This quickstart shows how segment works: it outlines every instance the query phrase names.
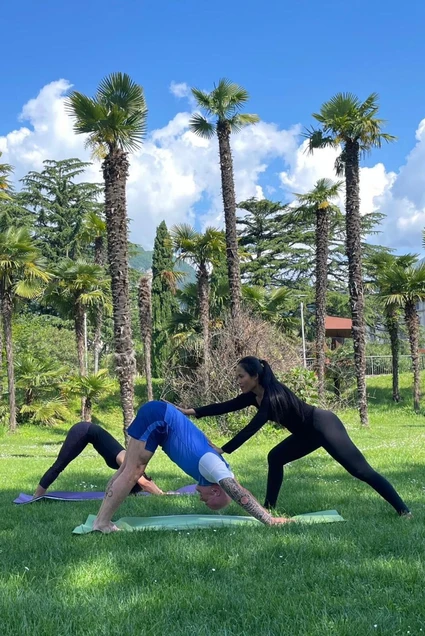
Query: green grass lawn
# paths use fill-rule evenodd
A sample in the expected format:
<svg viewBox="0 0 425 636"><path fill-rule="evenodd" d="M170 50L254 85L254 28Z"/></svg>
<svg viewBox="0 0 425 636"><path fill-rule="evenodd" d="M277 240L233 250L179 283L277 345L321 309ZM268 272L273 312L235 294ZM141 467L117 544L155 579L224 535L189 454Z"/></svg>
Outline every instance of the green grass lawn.
<svg viewBox="0 0 425 636"><path fill-rule="evenodd" d="M412 508L414 520L399 519L390 506L368 487L349 476L322 450L287 467L278 512L288 514L335 508L345 517L346 523L307 526L239 528L174 532L127 533L75 536L70 531L98 509L97 502L66 503L42 502L20 507L11 503L19 492L31 492L57 452L69 425L51 429L22 428L16 435L0 434L0 635L84 635L197 635L261 635L346 636L412 634L425 634L424 580L425 538L425 417L411 413L409 375L402 377L404 403L393 407L388 399L391 377L372 378L369 382L371 427L361 430L354 410L341 414L353 438L375 468L387 476ZM265 493L266 453L283 435L271 429L260 433L231 457L236 476L261 500ZM101 491L112 473L89 448L55 482L55 489L83 489L84 483ZM195 497L163 498L130 498L122 505L118 516L199 513L209 512ZM159 451L151 465L151 474L165 490L192 482ZM120 414L113 396L96 411L99 422L120 437ZM227 513L242 514L236 504ZM224 441L209 430L215 442Z"/></svg>

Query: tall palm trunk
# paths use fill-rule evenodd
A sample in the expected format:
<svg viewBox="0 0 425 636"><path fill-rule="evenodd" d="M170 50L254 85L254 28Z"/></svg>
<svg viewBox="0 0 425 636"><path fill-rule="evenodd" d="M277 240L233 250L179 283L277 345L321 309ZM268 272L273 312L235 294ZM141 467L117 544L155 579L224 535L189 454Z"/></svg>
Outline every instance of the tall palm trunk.
<svg viewBox="0 0 425 636"><path fill-rule="evenodd" d="M209 280L208 271L205 263L201 263L197 272L197 280L198 296L200 320L201 324L203 340L203 355L204 377L204 388L206 399L208 399L209 389L210 359L210 353L209 318Z"/></svg>
<svg viewBox="0 0 425 636"><path fill-rule="evenodd" d="M134 416L134 387L135 359L132 340L131 319L129 295L128 256L128 233L126 207L126 181L128 174L129 164L126 153L119 149L112 149L102 165L105 184L105 207L107 230L107 241L109 268L110 268L113 309L115 356L115 365L119 381L124 423L124 435Z"/></svg>
<svg viewBox="0 0 425 636"><path fill-rule="evenodd" d="M240 267L236 223L236 206L232 156L230 144L230 125L226 122L218 122L217 127L217 131L219 146L222 192L225 221L226 251L230 295L231 313L232 318L235 323L239 322L241 310L241 290Z"/></svg>
<svg viewBox="0 0 425 636"><path fill-rule="evenodd" d="M406 324L408 329L411 354L414 380L413 387L413 396L414 408L418 413L420 406L420 381L419 358L419 319L415 304L413 301L407 301L405 305L405 316Z"/></svg>
<svg viewBox="0 0 425 636"><path fill-rule="evenodd" d="M16 401L15 388L14 365L13 354L12 331L12 323L13 305L11 289L3 283L1 290L1 312L3 325L7 368L8 392L9 414L9 430L14 433L17 427L16 414Z"/></svg>
<svg viewBox="0 0 425 636"><path fill-rule="evenodd" d="M145 275L140 278L138 300L140 327L144 350L144 361L148 401L153 400L152 373L151 353L152 347L152 305L151 280L150 276Z"/></svg>
<svg viewBox="0 0 425 636"><path fill-rule="evenodd" d="M100 354L102 347L102 340L101 338L103 322L103 307L99 305L96 309L95 318L93 347L94 363L94 373L97 373L99 369L99 364ZM104 241L102 236L97 236L95 240L94 260L95 264L104 267L105 263L105 254Z"/></svg>
<svg viewBox="0 0 425 636"><path fill-rule="evenodd" d="M81 303L77 302L75 304L75 311L74 320L76 340L79 371L80 376L86 375L85 360L85 313ZM85 401L84 395L81 398L81 416L84 421Z"/></svg>
<svg viewBox="0 0 425 636"><path fill-rule="evenodd" d="M3 332L1 328L0 329L0 399L2 399L3 395L2 370L3 372ZM1 314L1 299L0 301L0 316Z"/></svg>
<svg viewBox="0 0 425 636"><path fill-rule="evenodd" d="M87 397L85 397L84 402L84 407L83 414L82 418L84 422L91 422L92 420L92 403L91 398Z"/></svg>
<svg viewBox="0 0 425 636"><path fill-rule="evenodd" d="M348 141L345 146L346 209L346 244L348 261L349 289L352 320L352 332L354 348L354 358L357 383L358 402L361 424L367 426L368 422L366 379L366 355L363 282L362 271L361 246L360 188L359 177L359 145L357 141Z"/></svg>
<svg viewBox="0 0 425 636"><path fill-rule="evenodd" d="M325 321L326 308L327 276L328 242L329 228L329 219L326 208L316 210L316 284L315 297L316 303L316 367L318 378L318 391L320 400L324 401L325 395L325 344L326 340Z"/></svg>
<svg viewBox="0 0 425 636"><path fill-rule="evenodd" d="M388 306L386 313L386 325L390 338L392 361L392 398L394 402L398 403L400 399L399 388L399 346L398 323L398 312L396 307Z"/></svg>

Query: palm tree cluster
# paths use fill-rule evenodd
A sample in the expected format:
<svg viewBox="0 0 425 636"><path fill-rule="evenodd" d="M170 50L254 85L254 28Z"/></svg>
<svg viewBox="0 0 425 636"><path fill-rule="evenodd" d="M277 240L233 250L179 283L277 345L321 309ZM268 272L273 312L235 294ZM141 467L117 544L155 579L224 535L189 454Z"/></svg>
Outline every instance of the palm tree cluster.
<svg viewBox="0 0 425 636"><path fill-rule="evenodd" d="M158 370L158 360L151 361L151 353L157 346L166 351L164 331L170 331L175 344L190 339L197 344L205 373L204 391L209 392L212 327L224 320L228 304L235 335L244 308L273 323L278 331L293 332L295 325L296 285L276 275L286 243L299 247L308 238L314 245L315 301L315 365L320 399L325 400L326 384L325 323L329 286L339 273L330 273L330 253L336 232L344 235L360 419L364 425L368 424L365 373L366 339L364 277L365 265L362 252L365 223L360 214L360 160L366 153L395 138L382 132L384 122L379 116L378 95L372 94L363 102L350 93L338 93L313 116L319 127L306 130L306 149L311 152L330 146L339 150L334 171L345 180L319 179L310 192L297 194L294 205L252 200L239 204L252 218L238 219L230 138L244 127L258 123L259 116L242 112L250 97L244 87L222 78L209 93L193 87L192 94L201 112L193 114L189 126L193 133L207 139L217 137L224 216L224 232L210 226L201 232L186 224L173 227L169 239L176 259L192 265L197 282L178 289L179 272L165 268L138 278L137 300L149 398L153 398L151 364ZM126 189L131 153L139 149L146 135L148 111L143 88L124 73L114 73L102 80L93 98L73 90L65 103L76 133L85 136L86 145L102 163L103 187L93 184L70 185L70 177L81 174L85 165L77 159L46 163L43 173L30 173L24 180L23 193L12 193L10 183L11 166L0 164L0 245L0 299L8 375L10 429L16 429L15 381L11 324L14 300L31 298L39 307L73 321L78 361L78 375L69 383L70 391L80 395L82 417L90 418L92 404L110 382L99 365L105 321L112 314L115 368L119 384L125 432L134 417L135 352L133 344ZM392 257L387 250L385 267L381 250L379 260L370 259L368 271L373 273L372 291L383 301L393 354L394 400L399 400L397 372L399 306L403 308L409 335L414 373L414 406L419 409L418 318L415 303L425 298L422 283L425 270L413 257ZM37 398L53 373L60 379L63 372L29 358L18 361L19 377L17 386L24 389L23 413L35 419L43 409ZM31 215L38 218L38 230L53 236L52 227L59 228L62 242L49 248L56 257L48 264L37 237L23 222ZM174 299L165 326L153 310L153 299L165 285ZM46 422L61 414L61 403L52 399L44 411ZM93 366L88 363L87 324L93 325ZM57 176L63 185L51 199L44 195ZM72 205L78 222L71 228L67 226L66 205ZM337 204L345 187L345 216ZM62 258L63 241L68 241L65 251L71 258ZM245 230L237 231L238 223L245 223ZM11 218L19 220L7 230ZM90 259L84 250L90 246Z"/></svg>

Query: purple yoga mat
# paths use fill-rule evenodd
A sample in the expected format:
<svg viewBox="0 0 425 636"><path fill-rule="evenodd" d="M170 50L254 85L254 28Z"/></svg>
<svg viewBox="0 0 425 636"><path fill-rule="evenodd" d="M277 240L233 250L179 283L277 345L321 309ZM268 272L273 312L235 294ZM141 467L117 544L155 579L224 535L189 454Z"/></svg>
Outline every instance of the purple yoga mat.
<svg viewBox="0 0 425 636"><path fill-rule="evenodd" d="M22 493L15 499L13 503L18 504L26 504L45 499L60 501L76 501L99 500L103 499L104 495L104 492L89 491L80 492L60 491L53 491L43 496L34 499L32 496ZM179 488L175 491L170 491L165 494L167 495L192 495L196 493L196 484L193 484ZM150 493L140 492L135 496L150 496Z"/></svg>

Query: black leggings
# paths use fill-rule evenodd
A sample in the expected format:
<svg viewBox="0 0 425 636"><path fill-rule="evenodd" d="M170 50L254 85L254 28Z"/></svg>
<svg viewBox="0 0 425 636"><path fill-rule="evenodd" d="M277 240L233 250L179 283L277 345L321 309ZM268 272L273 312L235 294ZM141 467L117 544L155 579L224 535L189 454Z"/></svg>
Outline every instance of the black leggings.
<svg viewBox="0 0 425 636"><path fill-rule="evenodd" d="M55 462L47 471L40 480L40 484L43 488L48 489L58 476L75 458L79 456L86 446L91 443L95 449L104 460L108 467L116 470L120 467L116 460L117 455L124 449L114 437L101 427L87 422L81 422L71 427L68 433L57 458Z"/></svg>
<svg viewBox="0 0 425 636"><path fill-rule="evenodd" d="M325 449L331 456L353 476L368 484L390 504L394 507L399 515L410 512L408 508L390 483L370 466L360 451L351 440L341 420L332 412L315 408L312 431L301 434L292 434L271 450L268 456L268 462L269 466L265 507L275 507L281 486L283 481L284 465L307 455L321 447Z"/></svg>

